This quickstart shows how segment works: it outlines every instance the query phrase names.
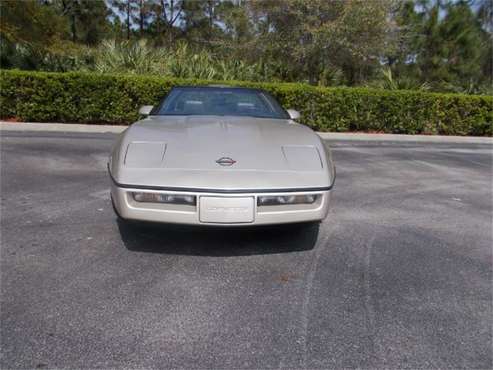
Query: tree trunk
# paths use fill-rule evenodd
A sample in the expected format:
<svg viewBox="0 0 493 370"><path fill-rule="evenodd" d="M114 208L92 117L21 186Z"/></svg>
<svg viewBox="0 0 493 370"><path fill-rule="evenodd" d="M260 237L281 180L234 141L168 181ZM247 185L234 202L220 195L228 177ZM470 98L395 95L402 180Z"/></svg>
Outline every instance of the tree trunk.
<svg viewBox="0 0 493 370"><path fill-rule="evenodd" d="M131 39L130 38L130 8L131 10L130 4L130 0L127 0L127 40Z"/></svg>
<svg viewBox="0 0 493 370"><path fill-rule="evenodd" d="M140 24L140 33L141 37L143 35L144 23L144 0L140 0L140 20L139 18Z"/></svg>
<svg viewBox="0 0 493 370"><path fill-rule="evenodd" d="M76 18L74 12L72 12L71 19L71 26L72 40L75 44L77 38L76 33Z"/></svg>
<svg viewBox="0 0 493 370"><path fill-rule="evenodd" d="M168 23L167 21L168 27L167 26L168 37L168 46L171 46L173 43L173 29L174 9L174 0L170 0L170 19Z"/></svg>

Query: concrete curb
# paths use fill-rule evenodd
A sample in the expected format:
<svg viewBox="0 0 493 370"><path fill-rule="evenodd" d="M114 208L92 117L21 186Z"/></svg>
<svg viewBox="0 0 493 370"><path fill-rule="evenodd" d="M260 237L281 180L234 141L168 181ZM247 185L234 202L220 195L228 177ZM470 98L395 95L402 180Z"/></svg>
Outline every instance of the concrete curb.
<svg viewBox="0 0 493 370"><path fill-rule="evenodd" d="M390 142L415 142L444 143L457 143L488 144L493 145L493 137L448 136L408 135L384 134L350 133L333 133L319 132L320 137L326 140L345 141ZM23 132L30 131L57 132L92 133L121 133L129 126L101 125L75 124L61 123L46 123L14 122L8 122L0 121L0 131L19 131Z"/></svg>
<svg viewBox="0 0 493 370"><path fill-rule="evenodd" d="M493 145L493 137L456 136L428 135L411 135L389 134L378 134L356 133L332 133L318 132L317 134L322 138L326 140L349 141L372 141L376 142L378 141L385 142L383 141L392 142L412 142L423 143L427 142L432 143L455 143L488 144Z"/></svg>
<svg viewBox="0 0 493 370"><path fill-rule="evenodd" d="M77 124L59 123L48 123L8 122L0 121L0 131L33 131L56 132L69 132L92 133L119 133L125 130L129 126L100 125Z"/></svg>

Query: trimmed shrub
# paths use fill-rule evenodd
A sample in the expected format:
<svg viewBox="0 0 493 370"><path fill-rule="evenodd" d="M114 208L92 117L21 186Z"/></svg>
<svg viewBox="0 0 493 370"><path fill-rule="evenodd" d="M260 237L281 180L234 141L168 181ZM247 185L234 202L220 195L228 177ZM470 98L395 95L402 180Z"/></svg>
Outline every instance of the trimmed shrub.
<svg viewBox="0 0 493 370"><path fill-rule="evenodd" d="M273 94L284 107L301 111L303 123L319 131L362 131L410 134L479 135L493 136L493 96L446 94L399 90L394 91L364 88L321 88L304 84L284 83L259 83L239 81L225 81L229 85L263 88ZM75 72L67 73L54 73L8 70L2 70L0 74L0 117L15 117L23 121L100 123L109 124L129 124L138 119L138 108L142 105L155 105L175 85L201 85L219 82L215 81L177 79L130 75L113 75Z"/></svg>

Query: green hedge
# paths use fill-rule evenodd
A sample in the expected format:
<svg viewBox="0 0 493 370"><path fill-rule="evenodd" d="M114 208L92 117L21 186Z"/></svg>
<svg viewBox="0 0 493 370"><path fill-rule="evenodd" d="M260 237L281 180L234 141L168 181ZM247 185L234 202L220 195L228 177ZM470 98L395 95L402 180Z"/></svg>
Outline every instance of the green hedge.
<svg viewBox="0 0 493 370"><path fill-rule="evenodd" d="M413 91L394 91L363 88L320 88L302 84L233 82L228 80L225 84L264 88L278 98L284 107L298 109L302 114L302 122L319 131L368 131L411 134L479 135L493 136L493 97L455 94L442 94ZM117 124L128 124L138 119L137 109L142 105L155 104L175 85L181 85L219 83L202 80L188 80L129 75L106 75L91 73L55 73L3 70L0 74L0 116L4 118L13 117L23 121L56 122L75 122Z"/></svg>

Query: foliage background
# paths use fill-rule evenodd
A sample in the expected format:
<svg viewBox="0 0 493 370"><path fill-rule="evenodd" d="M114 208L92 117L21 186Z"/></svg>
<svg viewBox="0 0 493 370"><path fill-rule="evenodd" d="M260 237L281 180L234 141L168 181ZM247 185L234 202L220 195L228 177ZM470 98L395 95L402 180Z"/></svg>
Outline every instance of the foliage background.
<svg viewBox="0 0 493 370"><path fill-rule="evenodd" d="M491 94L493 73L492 22L493 1L489 0L309 0L23 0L0 0L0 68L51 71L83 71L101 73L149 74L170 77L227 80L302 82L317 86L362 86L395 90L404 89L481 94Z"/></svg>
<svg viewBox="0 0 493 370"><path fill-rule="evenodd" d="M271 92L286 107L294 108L302 112L302 122L319 131L369 131L412 134L477 135L493 135L493 96L433 93L418 91L392 91L368 88L351 88L343 87L327 88L298 83L262 83L235 81L226 81L235 85L262 88ZM1 71L0 76L0 117L17 117L26 121L42 121L128 124L138 119L137 110L142 105L155 104L175 85L198 85L211 83L211 81L140 76L82 73L56 73L17 71Z"/></svg>

